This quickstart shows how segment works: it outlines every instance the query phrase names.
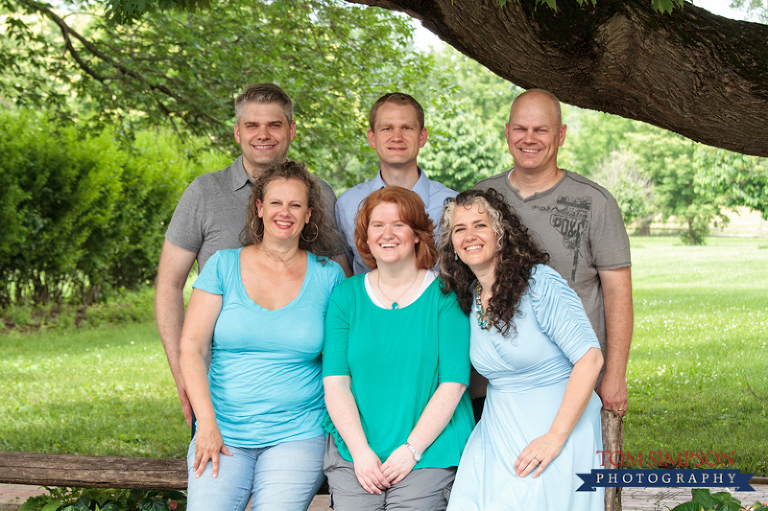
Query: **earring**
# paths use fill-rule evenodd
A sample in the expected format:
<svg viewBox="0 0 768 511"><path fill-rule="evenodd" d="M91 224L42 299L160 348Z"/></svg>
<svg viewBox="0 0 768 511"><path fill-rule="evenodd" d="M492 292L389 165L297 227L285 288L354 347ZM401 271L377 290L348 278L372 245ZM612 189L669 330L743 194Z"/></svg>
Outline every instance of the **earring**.
<svg viewBox="0 0 768 511"><path fill-rule="evenodd" d="M307 243L311 243L318 239L319 233L319 227L315 222L311 221L306 226L306 230L309 231L312 226L314 226L315 232L314 236L310 239L305 238L304 235L304 228L300 234L300 238Z"/></svg>
<svg viewBox="0 0 768 511"><path fill-rule="evenodd" d="M454 260L458 260L458 256L455 250L454 252Z"/></svg>

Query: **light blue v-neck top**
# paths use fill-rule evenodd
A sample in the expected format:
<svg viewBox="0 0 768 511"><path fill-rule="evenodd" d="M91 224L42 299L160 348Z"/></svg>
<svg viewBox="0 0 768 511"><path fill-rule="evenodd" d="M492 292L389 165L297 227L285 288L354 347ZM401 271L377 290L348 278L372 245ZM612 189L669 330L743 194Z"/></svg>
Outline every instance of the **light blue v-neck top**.
<svg viewBox="0 0 768 511"><path fill-rule="evenodd" d="M260 448L284 442L312 438L322 434L325 410L321 368L324 322L330 294L338 283L345 278L339 264L308 253L306 275L298 296L286 306L273 311L261 307L249 298L241 279L239 249L219 251L210 258L193 286L209 293L222 295L222 309L215 326L211 349L211 363L208 377L214 409L225 444L237 447Z"/></svg>

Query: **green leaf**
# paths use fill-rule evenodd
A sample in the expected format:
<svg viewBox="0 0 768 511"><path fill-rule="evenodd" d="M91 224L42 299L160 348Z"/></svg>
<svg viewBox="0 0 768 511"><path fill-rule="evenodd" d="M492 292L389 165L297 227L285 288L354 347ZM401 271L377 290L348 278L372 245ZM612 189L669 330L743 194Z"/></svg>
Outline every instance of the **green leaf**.
<svg viewBox="0 0 768 511"><path fill-rule="evenodd" d="M90 511L91 500L88 496L83 496L78 498L73 505L74 511Z"/></svg>
<svg viewBox="0 0 768 511"><path fill-rule="evenodd" d="M62 502L60 499L53 499L42 507L40 511L55 511L61 506Z"/></svg>
<svg viewBox="0 0 768 511"><path fill-rule="evenodd" d="M162 497L156 496L154 497L146 498L139 500L139 508L143 511L170 511L166 502Z"/></svg>

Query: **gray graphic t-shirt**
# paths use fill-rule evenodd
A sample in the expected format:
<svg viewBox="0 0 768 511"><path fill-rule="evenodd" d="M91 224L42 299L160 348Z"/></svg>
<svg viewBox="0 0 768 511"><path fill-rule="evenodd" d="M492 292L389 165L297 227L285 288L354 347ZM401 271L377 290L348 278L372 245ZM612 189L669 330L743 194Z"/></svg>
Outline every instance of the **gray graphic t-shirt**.
<svg viewBox="0 0 768 511"><path fill-rule="evenodd" d="M590 180L565 169L563 178L551 188L523 199L508 181L509 171L480 181L475 187L482 189L493 188L503 195L509 204L529 229L539 246L550 254L550 265L564 278L581 299L605 354L606 342L605 318L602 292L598 271L631 266L629 239L616 201L607 190Z"/></svg>

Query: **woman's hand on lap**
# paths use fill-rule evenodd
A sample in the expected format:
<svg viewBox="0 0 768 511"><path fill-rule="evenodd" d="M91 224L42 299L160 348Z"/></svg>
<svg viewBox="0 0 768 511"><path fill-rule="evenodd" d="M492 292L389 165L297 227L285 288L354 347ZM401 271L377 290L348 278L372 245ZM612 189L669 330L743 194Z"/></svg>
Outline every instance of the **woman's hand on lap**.
<svg viewBox="0 0 768 511"><path fill-rule="evenodd" d="M232 456L232 454L224 444L222 436L218 427L215 423L212 425L206 425L198 420L198 429L196 434L195 451L195 458L193 466L196 478L200 477L203 473L208 461L212 461L212 476L217 478L219 465L219 452L225 455Z"/></svg>
<svg viewBox="0 0 768 511"><path fill-rule="evenodd" d="M523 478L533 472L532 478L538 477L544 470L560 453L567 437L561 440L557 435L548 432L529 443L516 460L514 466L516 475Z"/></svg>
<svg viewBox="0 0 768 511"><path fill-rule="evenodd" d="M369 493L380 495L384 489L389 488L391 485L381 470L381 462L377 455L369 448L364 452L353 457L353 464L356 476L363 489Z"/></svg>
<svg viewBox="0 0 768 511"><path fill-rule="evenodd" d="M405 445L402 445L391 453L381 468L383 474L393 486L403 480L415 467L416 463L411 452Z"/></svg>

